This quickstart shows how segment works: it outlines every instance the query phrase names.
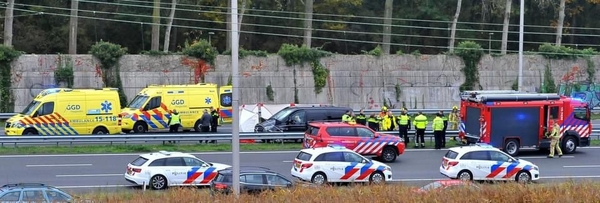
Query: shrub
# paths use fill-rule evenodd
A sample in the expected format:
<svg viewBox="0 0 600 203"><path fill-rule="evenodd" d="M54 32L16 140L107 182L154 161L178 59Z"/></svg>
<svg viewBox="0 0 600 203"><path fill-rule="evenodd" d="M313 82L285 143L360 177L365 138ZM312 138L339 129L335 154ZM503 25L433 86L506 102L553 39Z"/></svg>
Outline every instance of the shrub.
<svg viewBox="0 0 600 203"><path fill-rule="evenodd" d="M211 45L208 41L204 40L200 40L198 41L197 41L191 45L183 49L182 53L187 56L193 57L199 59L201 59L212 65L215 61L218 54L219 54L216 48Z"/></svg>
<svg viewBox="0 0 600 203"><path fill-rule="evenodd" d="M462 58L465 65L465 67L461 69L465 76L465 81L460 87L460 91L475 90L475 85L479 83L479 75L477 65L484 53L481 46L475 42L469 41L460 42L455 51L456 55ZM479 89L481 89L481 85L479 85Z"/></svg>
<svg viewBox="0 0 600 203"><path fill-rule="evenodd" d="M255 195L242 194L237 201L233 195L223 195L219 194L212 196L205 190L200 191L194 188L176 188L165 191L151 192L132 191L107 194L98 192L84 195L80 198L98 202L110 203L115 202L149 203L176 202L261 202L265 203L276 202L296 203L315 202L483 202L506 203L529 202L597 202L600 191L600 184L591 182L581 183L568 182L548 185L536 184L523 185L514 183L485 185L480 185L481 191L475 192L466 188L419 194L412 191L416 188L399 184L377 185L366 186L360 185L343 187L324 187L316 189L312 187L297 187L290 190L286 189L270 191Z"/></svg>
<svg viewBox="0 0 600 203"><path fill-rule="evenodd" d="M327 78L330 71L324 67L320 62L320 58L330 56L332 52L329 52L314 48L310 48L305 46L300 46L288 44L283 44L278 52L278 53L285 61L288 66L299 65L306 63L310 63L312 69L315 86L314 92L317 94L321 93L327 82ZM297 87L294 91L297 92ZM294 95L297 96L297 94Z"/></svg>
<svg viewBox="0 0 600 203"><path fill-rule="evenodd" d="M120 46L122 45L114 44L109 42L105 42L101 40L92 46L89 53L96 57L100 61L102 72L102 80L105 87L114 87L118 88L118 93L119 95L121 108L124 108L127 104L128 101L123 89L122 81L120 75L120 67L118 63L121 57L127 53L127 49Z"/></svg>
<svg viewBox="0 0 600 203"><path fill-rule="evenodd" d="M14 97L13 93L11 89L12 80L11 75L12 77L12 71L11 63L14 59L18 58L21 54L21 52L16 50L10 46L0 45L0 100L3 102L0 102L0 112L7 112L11 113L14 112Z"/></svg>

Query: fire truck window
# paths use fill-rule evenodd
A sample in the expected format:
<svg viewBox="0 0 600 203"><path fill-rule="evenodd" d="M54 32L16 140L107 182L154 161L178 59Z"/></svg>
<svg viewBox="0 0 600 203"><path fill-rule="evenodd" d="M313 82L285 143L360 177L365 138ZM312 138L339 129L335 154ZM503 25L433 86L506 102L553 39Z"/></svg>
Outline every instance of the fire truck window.
<svg viewBox="0 0 600 203"><path fill-rule="evenodd" d="M550 110L550 119L558 119L559 115L559 107L551 107Z"/></svg>
<svg viewBox="0 0 600 203"><path fill-rule="evenodd" d="M584 108L577 108L575 109L574 110L574 116L576 119L587 120L587 110Z"/></svg>

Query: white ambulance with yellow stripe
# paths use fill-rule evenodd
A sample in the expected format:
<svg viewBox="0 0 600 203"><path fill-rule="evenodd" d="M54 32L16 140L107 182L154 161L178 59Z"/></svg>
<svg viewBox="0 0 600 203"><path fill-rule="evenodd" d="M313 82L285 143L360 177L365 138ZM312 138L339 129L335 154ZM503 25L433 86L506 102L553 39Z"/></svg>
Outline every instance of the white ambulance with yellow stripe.
<svg viewBox="0 0 600 203"><path fill-rule="evenodd" d="M42 90L22 112L8 119L5 125L5 134L9 136L22 135L76 135L99 134L120 134L121 132L119 112L120 102L117 88L87 89L53 88Z"/></svg>
<svg viewBox="0 0 600 203"><path fill-rule="evenodd" d="M207 83L198 83L200 84L177 85L150 85L139 92L136 96L122 111L123 121L122 128L123 132L128 133L132 131L136 133L141 133L153 130L169 129L168 122L173 111L177 111L180 115L181 125L184 131L189 131L193 129L199 132L201 124L200 120L204 109L209 110L210 106L216 110L220 110L220 118L226 117L222 114L226 111L219 109L223 107L231 110L231 86L224 86L219 88L217 84Z"/></svg>

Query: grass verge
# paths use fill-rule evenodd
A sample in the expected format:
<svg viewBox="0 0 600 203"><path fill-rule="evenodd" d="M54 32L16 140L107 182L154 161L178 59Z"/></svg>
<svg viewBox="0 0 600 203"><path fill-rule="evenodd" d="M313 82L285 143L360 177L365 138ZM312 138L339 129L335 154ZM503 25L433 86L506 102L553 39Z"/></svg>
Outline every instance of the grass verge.
<svg viewBox="0 0 600 203"><path fill-rule="evenodd" d="M238 199L231 195L217 195L211 196L208 191L189 188L176 188L165 191L129 191L114 193L105 193L97 192L84 195L79 198L96 202L112 203L121 202L141 203L184 202L281 202L292 203L319 202L442 202L489 202L500 203L533 202L597 202L600 195L600 183L590 182L569 182L553 184L532 184L524 185L513 183L504 183L489 185L479 185L480 191L474 192L468 188L458 188L450 190L436 191L425 193L417 193L412 191L416 188L398 184L376 185L361 185L342 187L325 187L317 189L310 187L298 187L290 189L270 191L255 195L242 194Z"/></svg>
<svg viewBox="0 0 600 203"><path fill-rule="evenodd" d="M40 154L88 154L121 153L135 153L154 152L162 150L168 151L191 152L224 152L231 151L231 144L181 144L147 145L122 145L116 144L114 145L85 145L63 146L30 146L8 147L0 147L0 154L5 155L18 155L23 154L27 155ZM281 151L300 150L302 147L301 143L257 143L253 144L240 144L240 151ZM446 148L458 146L459 142L453 141L448 141L446 144ZM591 146L600 146L600 140L591 140ZM434 147L434 143L430 141L426 141L426 148L430 149ZM414 140L410 140L413 141L407 147L407 149L413 149L414 145Z"/></svg>

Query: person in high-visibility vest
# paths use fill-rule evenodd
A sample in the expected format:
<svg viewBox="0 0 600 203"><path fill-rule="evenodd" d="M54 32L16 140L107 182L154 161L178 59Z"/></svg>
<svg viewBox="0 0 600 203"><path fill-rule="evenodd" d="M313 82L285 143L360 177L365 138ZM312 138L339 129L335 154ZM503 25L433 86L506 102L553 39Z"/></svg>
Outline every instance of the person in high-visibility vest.
<svg viewBox="0 0 600 203"><path fill-rule="evenodd" d="M559 158L563 156L562 149L561 151L560 144L560 140L561 136L560 131L560 125L559 125L557 120L553 120L553 125L551 133L546 137L551 139L550 149L550 153L548 156L548 158L553 158L556 150L557 154L558 153Z"/></svg>
<svg viewBox="0 0 600 203"><path fill-rule="evenodd" d="M347 123L351 121L352 120L351 113L352 113L349 109L342 117L342 122L346 122Z"/></svg>
<svg viewBox="0 0 600 203"><path fill-rule="evenodd" d="M457 106L453 106L451 113L450 113L448 121L450 125L450 130L458 130L459 120L460 116L459 114L458 107ZM456 140L456 137L454 136L453 135L452 140Z"/></svg>
<svg viewBox="0 0 600 203"><path fill-rule="evenodd" d="M432 128L433 127L435 143L435 149L441 149L442 147L442 139L444 126L444 119L443 121L442 116L439 112L434 119Z"/></svg>
<svg viewBox="0 0 600 203"><path fill-rule="evenodd" d="M446 133L448 125L448 118L445 116L443 111L439 111L439 116L440 114L442 121L443 119L443 126L444 126L442 131L441 140L441 147L444 148L446 147Z"/></svg>
<svg viewBox="0 0 600 203"><path fill-rule="evenodd" d="M379 129L379 123L376 117L376 114L373 113L369 118L367 121L368 125L368 127L372 129L374 131L378 131Z"/></svg>
<svg viewBox="0 0 600 203"><path fill-rule="evenodd" d="M388 110L388 117L391 122L390 123L390 128L389 126L388 130L391 131L395 130L397 123L396 118L393 114L391 110Z"/></svg>
<svg viewBox="0 0 600 203"><path fill-rule="evenodd" d="M363 109L361 109L359 114L356 117L356 122L359 124L363 125L367 125L367 117L364 113Z"/></svg>
<svg viewBox="0 0 600 203"><path fill-rule="evenodd" d="M409 146L408 145L410 142L408 134L408 130L410 130L410 116L407 115L407 111L405 110L404 109L399 117L398 115L397 121L399 128L399 136L403 138L404 140L405 146Z"/></svg>
<svg viewBox="0 0 600 203"><path fill-rule="evenodd" d="M418 112L418 116L415 117L413 122L415 126L416 131L415 142L415 148L418 148L420 142L421 148L425 148L425 141L424 136L427 124L428 124L428 120L426 116L420 111Z"/></svg>
<svg viewBox="0 0 600 203"><path fill-rule="evenodd" d="M175 110L173 110L173 111L169 120L168 119L169 128L169 132L173 133L177 133L180 125L181 123L181 121L179 113Z"/></svg>

